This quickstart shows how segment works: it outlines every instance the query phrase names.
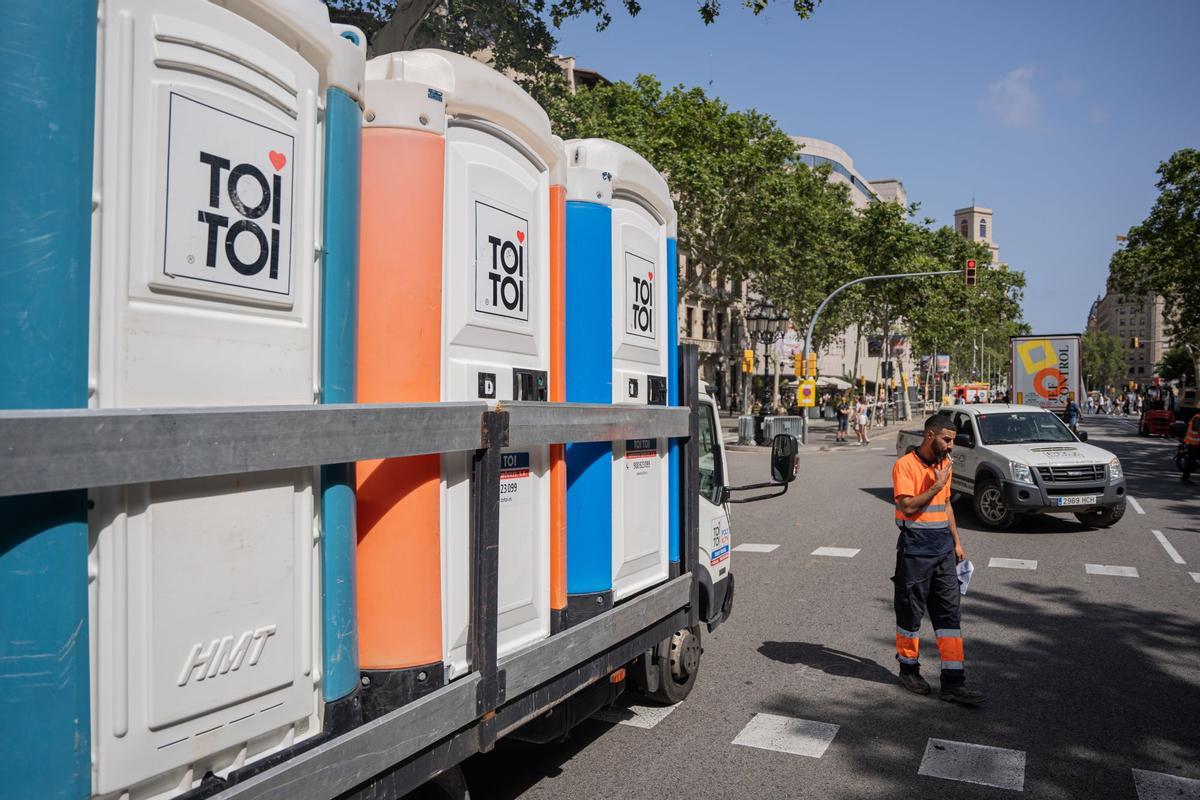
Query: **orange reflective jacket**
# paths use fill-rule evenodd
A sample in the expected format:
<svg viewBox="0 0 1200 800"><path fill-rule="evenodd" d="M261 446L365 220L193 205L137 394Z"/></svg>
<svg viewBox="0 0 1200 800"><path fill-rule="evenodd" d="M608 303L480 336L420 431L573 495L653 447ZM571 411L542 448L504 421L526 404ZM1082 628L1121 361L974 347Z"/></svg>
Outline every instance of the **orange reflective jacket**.
<svg viewBox="0 0 1200 800"><path fill-rule="evenodd" d="M927 491L936 481L935 468L923 461L915 450L897 460L893 468L894 501L904 496L917 496ZM946 483L927 505L912 516L903 515L898 506L894 509L896 525L902 528L923 529L945 528L949 526L948 507L951 491L949 478Z"/></svg>

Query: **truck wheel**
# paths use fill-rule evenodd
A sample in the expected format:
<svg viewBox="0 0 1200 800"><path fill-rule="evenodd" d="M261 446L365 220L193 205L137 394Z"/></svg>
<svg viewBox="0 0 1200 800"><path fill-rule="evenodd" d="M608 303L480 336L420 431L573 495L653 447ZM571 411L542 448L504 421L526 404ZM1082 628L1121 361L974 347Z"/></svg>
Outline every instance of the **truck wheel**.
<svg viewBox="0 0 1200 800"><path fill-rule="evenodd" d="M702 652L701 629L697 626L680 630L659 644L657 651L658 689L647 694L650 698L665 704L674 704L682 701L689 695L696 681Z"/></svg>
<svg viewBox="0 0 1200 800"><path fill-rule="evenodd" d="M1012 526L1016 519L1016 515L1008 506L1004 499L1002 486L998 480L988 478L977 481L973 496L973 505L976 516L985 527L996 530L1003 530Z"/></svg>
<svg viewBox="0 0 1200 800"><path fill-rule="evenodd" d="M1119 505L1106 507L1086 512L1075 513L1075 517L1083 524L1091 527L1102 528L1109 528L1116 524L1124 515L1126 508L1126 503L1123 499Z"/></svg>

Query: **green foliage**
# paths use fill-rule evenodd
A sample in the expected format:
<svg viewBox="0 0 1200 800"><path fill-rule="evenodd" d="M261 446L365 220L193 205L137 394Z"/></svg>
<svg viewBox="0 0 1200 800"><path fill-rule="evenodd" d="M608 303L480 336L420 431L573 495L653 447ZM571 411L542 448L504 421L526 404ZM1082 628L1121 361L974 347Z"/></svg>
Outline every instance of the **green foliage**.
<svg viewBox="0 0 1200 800"><path fill-rule="evenodd" d="M1162 359L1156 366L1155 372L1165 381L1183 380L1187 379L1189 383L1195 384L1196 373L1196 364L1187 350L1181 346L1175 346L1165 352Z"/></svg>
<svg viewBox="0 0 1200 800"><path fill-rule="evenodd" d="M1110 285L1119 291L1134 294L1158 293L1164 297L1167 326L1177 342L1187 342L1200 352L1200 150L1187 148L1177 151L1157 168L1159 195L1148 217L1128 230L1126 247L1114 254L1110 262Z"/></svg>
<svg viewBox="0 0 1200 800"><path fill-rule="evenodd" d="M1124 349L1124 344L1119 337L1099 329L1090 329L1083 334L1081 344L1081 358L1084 375L1090 377L1089 385L1099 387L1122 386L1127 380L1128 367Z"/></svg>

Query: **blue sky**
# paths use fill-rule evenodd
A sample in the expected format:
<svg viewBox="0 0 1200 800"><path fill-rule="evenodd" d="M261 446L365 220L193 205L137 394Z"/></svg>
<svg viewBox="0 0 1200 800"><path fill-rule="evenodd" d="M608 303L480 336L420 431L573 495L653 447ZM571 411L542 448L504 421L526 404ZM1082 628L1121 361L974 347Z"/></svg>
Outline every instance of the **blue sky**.
<svg viewBox="0 0 1200 800"><path fill-rule="evenodd" d="M648 0L638 18L630 19L617 0L609 0L615 21L600 34L588 20L572 20L559 33L559 51L614 80L630 80L640 72L655 74L666 84L700 85L735 108L755 108L774 117L788 133L826 139L843 146L866 179L899 177L924 215L950 225L954 209L976 203L994 209L994 235L1002 260L1027 274L1025 316L1037 333L1082 331L1090 303L1102 291L1116 235L1144 218L1155 200L1156 165L1180 147L1200 147L1200 0L1013 0L989 3L943 0L827 0L810 21L796 19L787 0L775 0L768 11L756 18L736 0L727 0L715 25L703 26L692 0Z"/></svg>

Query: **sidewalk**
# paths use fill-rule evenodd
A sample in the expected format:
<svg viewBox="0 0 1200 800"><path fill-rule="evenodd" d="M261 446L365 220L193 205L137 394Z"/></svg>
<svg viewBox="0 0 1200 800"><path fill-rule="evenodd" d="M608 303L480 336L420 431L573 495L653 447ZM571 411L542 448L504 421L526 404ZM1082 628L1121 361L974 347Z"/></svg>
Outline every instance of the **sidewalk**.
<svg viewBox="0 0 1200 800"><path fill-rule="evenodd" d="M857 439L852 429L847 431L845 443L836 442L836 420L810 419L808 430L808 443L801 446L801 452L808 450L827 450L857 447ZM770 445L737 445L737 416L722 414L720 418L723 440L727 450L742 452L767 452ZM891 442L898 430L919 424L902 420L885 425L876 425L871 428L869 437L871 444L884 441Z"/></svg>

